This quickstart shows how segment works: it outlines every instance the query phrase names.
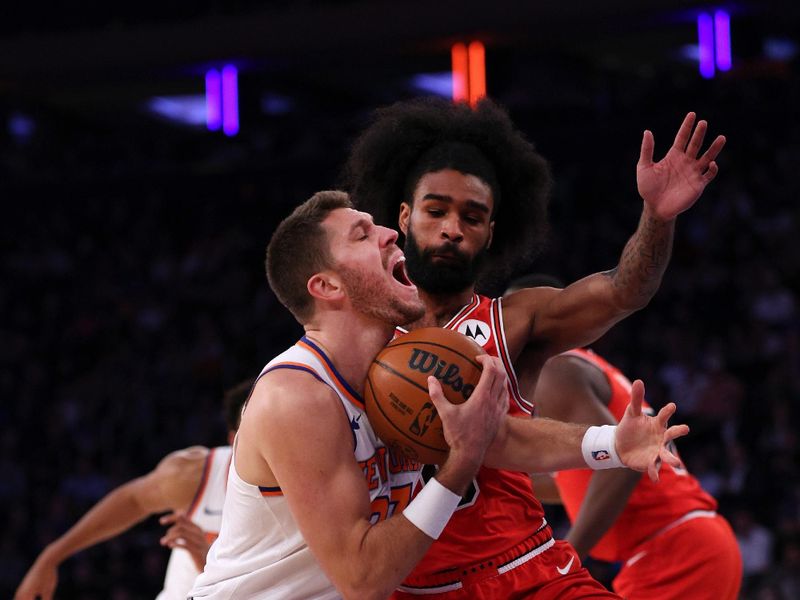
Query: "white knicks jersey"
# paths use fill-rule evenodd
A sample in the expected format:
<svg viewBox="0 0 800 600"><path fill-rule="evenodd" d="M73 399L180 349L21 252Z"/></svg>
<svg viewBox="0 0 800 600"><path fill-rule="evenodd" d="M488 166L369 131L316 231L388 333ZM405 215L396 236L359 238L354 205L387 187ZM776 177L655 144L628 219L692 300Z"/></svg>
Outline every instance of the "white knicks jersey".
<svg viewBox="0 0 800 600"><path fill-rule="evenodd" d="M247 483L239 477L234 458L230 468L220 535L210 549L205 570L197 579L189 597L220 600L241 599L331 599L341 597L309 549L289 509L288 503L280 488L261 487ZM339 374L330 360L314 342L304 337L295 345L268 363L258 378L278 368L305 371L335 391L341 402L351 425L355 459L361 467L368 484L372 510L371 521L376 523L402 511L408 505L422 465L392 454L376 436L366 418L363 400Z"/></svg>
<svg viewBox="0 0 800 600"><path fill-rule="evenodd" d="M222 520L222 509L226 492L228 471L232 454L230 446L211 448L206 458L200 485L186 515L204 531L207 540L210 544L218 535ZM188 551L181 548L172 549L166 572L163 589L155 600L185 600L199 573Z"/></svg>

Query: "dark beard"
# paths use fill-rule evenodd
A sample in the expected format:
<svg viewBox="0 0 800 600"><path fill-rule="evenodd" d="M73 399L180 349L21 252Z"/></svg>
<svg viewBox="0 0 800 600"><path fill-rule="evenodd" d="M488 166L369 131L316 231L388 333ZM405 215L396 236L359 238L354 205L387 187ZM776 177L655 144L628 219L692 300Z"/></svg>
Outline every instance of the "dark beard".
<svg viewBox="0 0 800 600"><path fill-rule="evenodd" d="M485 261L487 249L481 250L477 255L471 258L460 250L453 243L446 243L435 249L421 250L409 228L404 245L404 252L406 259L406 269L411 281L421 289L430 294L451 294L460 292L474 285L477 280ZM453 257L453 261L447 262L441 261L433 262L432 254L446 252Z"/></svg>

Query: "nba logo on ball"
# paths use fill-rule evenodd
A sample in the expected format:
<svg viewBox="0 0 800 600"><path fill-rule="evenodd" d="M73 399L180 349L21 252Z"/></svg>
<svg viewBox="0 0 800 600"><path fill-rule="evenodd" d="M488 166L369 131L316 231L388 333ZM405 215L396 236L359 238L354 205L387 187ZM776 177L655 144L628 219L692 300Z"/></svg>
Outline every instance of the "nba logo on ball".
<svg viewBox="0 0 800 600"><path fill-rule="evenodd" d="M421 409L410 426L410 431L418 436L422 436L426 433L438 413L432 403L426 402Z"/></svg>
<svg viewBox="0 0 800 600"><path fill-rule="evenodd" d="M474 319L468 319L458 326L457 331L471 339L482 347L488 343L491 337L491 329L489 325L482 321Z"/></svg>

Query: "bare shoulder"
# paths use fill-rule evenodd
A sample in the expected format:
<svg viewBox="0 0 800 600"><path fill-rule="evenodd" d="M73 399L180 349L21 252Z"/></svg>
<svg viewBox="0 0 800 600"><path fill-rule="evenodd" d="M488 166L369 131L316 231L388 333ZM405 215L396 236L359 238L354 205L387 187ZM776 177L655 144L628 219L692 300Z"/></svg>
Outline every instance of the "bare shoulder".
<svg viewBox="0 0 800 600"><path fill-rule="evenodd" d="M331 418L343 418L344 412L337 395L331 388L314 374L303 370L279 369L262 377L257 384L243 413L239 433L239 438L262 448L272 443L314 428L331 427Z"/></svg>
<svg viewBox="0 0 800 600"><path fill-rule="evenodd" d="M331 387L319 379L316 375L304 370L284 369L279 369L263 376L257 383L246 408L243 414L243 419L248 418L248 413L251 413L250 419L262 417L267 413L274 416L281 415L289 417L295 414L300 414L307 416L311 410L318 409L330 404L331 400L336 398L336 394Z"/></svg>
<svg viewBox="0 0 800 600"><path fill-rule="evenodd" d="M152 513L187 508L201 483L206 461L209 454L209 449L202 446L193 446L172 452L163 458L159 463L156 468L146 475L131 482L131 488L139 504L146 510Z"/></svg>
<svg viewBox="0 0 800 600"><path fill-rule="evenodd" d="M210 450L203 446L193 446L172 452L162 459L153 473L157 478L169 482L172 487L186 488L190 489L199 485L205 465Z"/></svg>
<svg viewBox="0 0 800 600"><path fill-rule="evenodd" d="M549 359L545 364L541 374L541 378L546 378L550 385L563 387L588 386L595 389L602 389L608 386L604 373L600 368L578 356L567 354L561 354Z"/></svg>
<svg viewBox="0 0 800 600"><path fill-rule="evenodd" d="M309 464L319 465L341 457L347 449L352 457L352 438L348 419L338 396L329 386L311 373L301 370L279 369L262 377L256 386L244 412L237 436L236 463L240 477L251 483L261 485L276 485L279 481L282 488L298 473L308 473Z"/></svg>
<svg viewBox="0 0 800 600"><path fill-rule="evenodd" d="M602 371L597 367L577 356L566 354L560 354L548 360L541 371L534 398L535 403L543 416L574 422L590 422L589 418L596 419L598 410L607 405L611 394L610 387ZM602 416L607 417L606 410L601 410Z"/></svg>
<svg viewBox="0 0 800 600"><path fill-rule="evenodd" d="M529 313L534 311L537 307L546 303L553 299L561 290L557 288L549 287L533 287L520 289L504 297L503 302L504 312L522 312Z"/></svg>
<svg viewBox="0 0 800 600"><path fill-rule="evenodd" d="M503 309L503 325L507 344L513 361L526 349L536 349L538 343L546 340L535 340L530 337L536 322L537 315L544 307L548 305L561 290L548 287L538 287L521 289L504 297L502 301Z"/></svg>
<svg viewBox="0 0 800 600"><path fill-rule="evenodd" d="M592 372L598 370L582 359L571 354L560 354L551 358L546 362L542 371L542 375L558 379L563 379L584 381L591 377Z"/></svg>
<svg viewBox="0 0 800 600"><path fill-rule="evenodd" d="M167 455L162 461L162 463L166 462L186 465L205 461L210 451L210 449L204 446L196 445L174 451Z"/></svg>

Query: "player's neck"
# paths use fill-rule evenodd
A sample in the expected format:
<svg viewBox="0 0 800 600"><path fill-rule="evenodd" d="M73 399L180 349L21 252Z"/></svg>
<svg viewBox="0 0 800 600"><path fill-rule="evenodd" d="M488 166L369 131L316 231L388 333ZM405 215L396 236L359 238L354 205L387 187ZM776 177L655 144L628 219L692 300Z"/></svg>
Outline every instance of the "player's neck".
<svg viewBox="0 0 800 600"><path fill-rule="evenodd" d="M357 392L362 393L368 369L374 357L390 340L395 327L367 318L360 318L349 313L346 318L332 317L321 323L310 324L305 327L306 336L322 348L328 358L332 361L338 372Z"/></svg>
<svg viewBox="0 0 800 600"><path fill-rule="evenodd" d="M426 307L426 313L421 319L406 326L411 330L426 327L436 326L441 327L445 325L467 304L471 301L474 293L474 289L471 285L470 287L458 293L436 294L430 293L420 288L419 294Z"/></svg>

